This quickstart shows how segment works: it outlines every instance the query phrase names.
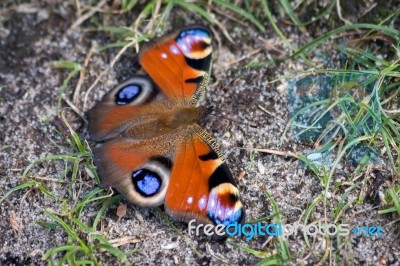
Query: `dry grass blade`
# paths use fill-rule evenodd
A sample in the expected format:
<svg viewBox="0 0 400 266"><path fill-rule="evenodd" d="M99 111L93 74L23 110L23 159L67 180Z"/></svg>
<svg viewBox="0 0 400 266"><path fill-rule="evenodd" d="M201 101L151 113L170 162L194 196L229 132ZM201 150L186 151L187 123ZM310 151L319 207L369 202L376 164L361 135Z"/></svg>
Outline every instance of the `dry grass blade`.
<svg viewBox="0 0 400 266"><path fill-rule="evenodd" d="M278 150L267 149L251 148L240 148L242 149L250 151L257 151L259 152L273 154L281 156L288 157L299 158L299 155L291 152L280 151Z"/></svg>
<svg viewBox="0 0 400 266"><path fill-rule="evenodd" d="M80 25L85 21L91 17L101 9L103 5L105 5L107 2L107 0L102 0L95 6L97 7L91 8L88 12L77 19L71 26L67 32L68 33L72 31L74 29Z"/></svg>
<svg viewBox="0 0 400 266"><path fill-rule="evenodd" d="M117 247L129 244L133 244L141 242L142 241L135 236L128 236L126 237L125 237L109 240L109 244L110 242L113 246ZM152 236L154 236L153 234Z"/></svg>

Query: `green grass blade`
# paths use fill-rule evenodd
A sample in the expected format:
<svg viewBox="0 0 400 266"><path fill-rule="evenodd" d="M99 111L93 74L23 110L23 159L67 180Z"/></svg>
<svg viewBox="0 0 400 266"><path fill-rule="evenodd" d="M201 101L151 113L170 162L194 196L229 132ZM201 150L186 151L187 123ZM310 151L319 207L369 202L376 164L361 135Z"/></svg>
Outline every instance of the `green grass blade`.
<svg viewBox="0 0 400 266"><path fill-rule="evenodd" d="M397 194L392 187L391 189L390 187L389 192L389 193L393 202L395 208L398 216L400 217L400 207L399 198Z"/></svg>
<svg viewBox="0 0 400 266"><path fill-rule="evenodd" d="M252 14L247 12L243 9L242 9L231 3L227 1L223 0L213 0L213 2L226 8L227 8L241 16L242 16L248 20L254 25L262 32L266 32L265 28L264 27Z"/></svg>
<svg viewBox="0 0 400 266"><path fill-rule="evenodd" d="M82 160L79 158L84 157L90 157L94 156L90 153L78 153L80 154L62 155L55 155L47 156L43 158L37 160L30 164L24 171L22 177L26 179L27 175L31 169L31 168L37 164L42 163L47 161L58 160L62 160L70 162L74 162L77 160Z"/></svg>
<svg viewBox="0 0 400 266"><path fill-rule="evenodd" d="M72 239L72 240L77 241L85 254L87 254L89 253L89 249L85 244L80 238L75 230L69 225L60 218L55 215L49 211L48 210L44 210L44 213L52 219L62 226L67 233Z"/></svg>
<svg viewBox="0 0 400 266"><path fill-rule="evenodd" d="M66 251L77 250L81 248L74 245L65 245L63 246L57 247L52 249L48 251L42 256L42 260L47 260L54 255L60 252Z"/></svg>
<svg viewBox="0 0 400 266"><path fill-rule="evenodd" d="M301 22L295 13L294 13L292 8L290 4L287 0L279 0L280 4L283 8L286 13L290 18L295 25L304 33L306 32L306 30Z"/></svg>
<svg viewBox="0 0 400 266"><path fill-rule="evenodd" d="M272 253L269 251L265 251L261 250L261 251L246 247L231 241L227 241L227 244L240 249L255 256L260 258L264 258L272 256Z"/></svg>
<svg viewBox="0 0 400 266"><path fill-rule="evenodd" d="M325 41L330 37L337 34L347 31L351 30L364 29L369 29L374 30L379 32L383 32L383 33L393 37L399 41L400 37L400 31L394 29L394 28L383 26L379 26L372 24L353 24L351 25L346 25L335 29L316 38L304 46L293 53L290 57L292 58L302 54L308 52L324 41Z"/></svg>
<svg viewBox="0 0 400 266"><path fill-rule="evenodd" d="M191 3L192 2L178 1L174 1L174 3L191 11L198 14L208 21L209 23L214 24L215 24L215 22L214 18L209 15L206 10L205 10L197 4Z"/></svg>
<svg viewBox="0 0 400 266"><path fill-rule="evenodd" d="M8 197L13 193L19 190L21 190L28 187L32 187L37 185L37 182L33 181L29 181L27 182L22 184L15 187L11 189L7 192L6 192L4 196L0 198L0 204Z"/></svg>
<svg viewBox="0 0 400 266"><path fill-rule="evenodd" d="M316 198L315 197L309 207L308 206L305 213L304 222L304 226L307 226L308 224L309 219L313 210L316 206L324 197L322 194L319 194ZM308 248L311 248L311 245L309 241L308 236L304 230L303 236L304 234L305 241Z"/></svg>
<svg viewBox="0 0 400 266"><path fill-rule="evenodd" d="M264 13L266 16L271 26L278 35L286 45L288 47L292 50L293 50L291 43L289 41L277 25L275 21L275 18L273 17L271 12L269 8L267 0L261 0L261 2Z"/></svg>
<svg viewBox="0 0 400 266"><path fill-rule="evenodd" d="M124 199L123 195L117 195L110 198L105 201L100 209L97 214L94 220L92 227L93 230L96 230L98 223L99 223L102 216L107 208L112 205L115 204L120 201Z"/></svg>

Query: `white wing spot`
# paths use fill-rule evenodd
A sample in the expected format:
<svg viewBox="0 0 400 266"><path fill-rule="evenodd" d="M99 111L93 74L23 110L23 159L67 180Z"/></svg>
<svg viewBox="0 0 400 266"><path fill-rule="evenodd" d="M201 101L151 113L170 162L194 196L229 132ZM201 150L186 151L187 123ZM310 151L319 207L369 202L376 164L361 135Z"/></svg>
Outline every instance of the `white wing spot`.
<svg viewBox="0 0 400 266"><path fill-rule="evenodd" d="M203 210L206 206L206 198L204 195L199 201L198 203L200 211L201 210Z"/></svg>
<svg viewBox="0 0 400 266"><path fill-rule="evenodd" d="M188 197L187 202L189 205L193 203L193 197Z"/></svg>
<svg viewBox="0 0 400 266"><path fill-rule="evenodd" d="M170 51L174 54L179 54L180 53L178 48L174 45L171 45L170 47Z"/></svg>

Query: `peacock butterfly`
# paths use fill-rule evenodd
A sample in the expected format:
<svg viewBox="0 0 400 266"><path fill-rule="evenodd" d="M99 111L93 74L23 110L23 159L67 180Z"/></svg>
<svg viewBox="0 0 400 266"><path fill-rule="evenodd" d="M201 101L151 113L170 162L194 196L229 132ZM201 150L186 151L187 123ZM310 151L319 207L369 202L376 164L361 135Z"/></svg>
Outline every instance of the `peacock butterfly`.
<svg viewBox="0 0 400 266"><path fill-rule="evenodd" d="M89 130L92 139L100 144L94 150L94 162L97 167L103 187L114 187L126 197L128 201L139 206L150 207L164 205L166 211L173 220L187 222L193 219L197 222L218 225L244 221L244 209L239 197L239 192L233 177L213 139L199 124L199 119L204 113L204 108L197 106L198 101L204 93L208 80L212 54L211 33L207 27L193 25L156 40L141 49L139 56L139 62L149 76L136 76L121 84L104 96L103 100L88 112Z"/></svg>

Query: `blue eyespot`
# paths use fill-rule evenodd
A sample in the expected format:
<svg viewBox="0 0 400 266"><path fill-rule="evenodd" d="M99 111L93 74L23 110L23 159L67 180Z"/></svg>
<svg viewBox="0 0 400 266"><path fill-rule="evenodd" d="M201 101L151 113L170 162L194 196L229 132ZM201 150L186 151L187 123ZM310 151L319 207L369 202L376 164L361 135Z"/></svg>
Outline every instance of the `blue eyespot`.
<svg viewBox="0 0 400 266"><path fill-rule="evenodd" d="M194 36L196 36L202 38L210 38L211 36L209 32L207 30L199 28L194 28L196 29L189 29L181 31L176 39L178 42L183 38L184 38L189 35Z"/></svg>
<svg viewBox="0 0 400 266"><path fill-rule="evenodd" d="M222 217L218 215L218 209L217 211L216 209L217 213L212 212L208 212L208 217L216 224L222 224L226 226L233 223L239 223L242 221L243 217L243 210L241 209L237 209L239 210L232 210L232 213L228 214L225 214L225 218L223 215Z"/></svg>
<svg viewBox="0 0 400 266"><path fill-rule="evenodd" d="M155 173L154 172L147 169L140 169L133 172L132 177L133 183L135 188L138 193L145 197L150 197L155 195L159 190L162 184L162 181L160 177Z"/></svg>
<svg viewBox="0 0 400 266"><path fill-rule="evenodd" d="M118 92L115 97L116 97L115 101L117 105L125 105L130 103L136 99L141 93L142 91L142 87L136 84L130 84L126 86L121 88Z"/></svg>

